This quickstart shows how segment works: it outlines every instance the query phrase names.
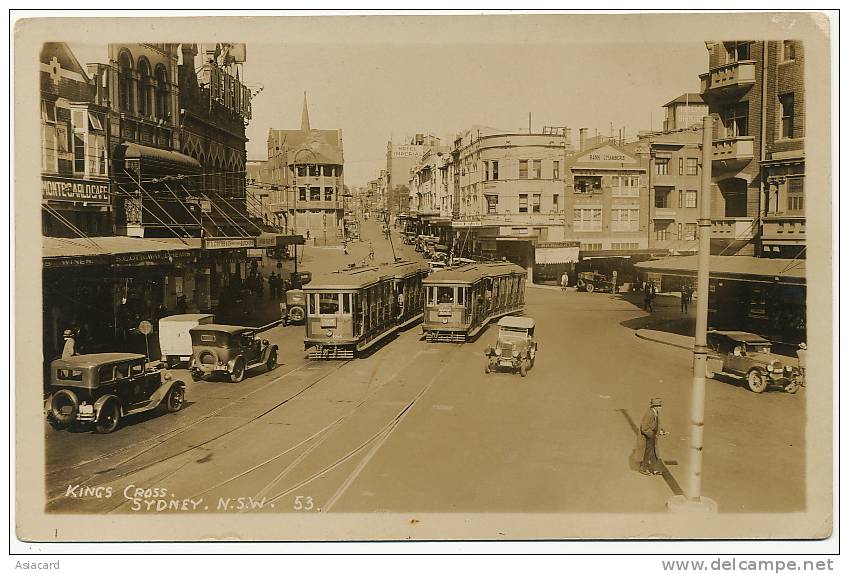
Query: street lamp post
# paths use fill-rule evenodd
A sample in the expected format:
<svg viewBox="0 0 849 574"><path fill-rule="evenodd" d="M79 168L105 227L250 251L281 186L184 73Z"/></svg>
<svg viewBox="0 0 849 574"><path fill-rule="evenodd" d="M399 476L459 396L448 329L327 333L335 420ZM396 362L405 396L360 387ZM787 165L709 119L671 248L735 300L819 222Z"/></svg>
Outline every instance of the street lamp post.
<svg viewBox="0 0 849 574"><path fill-rule="evenodd" d="M698 293L694 351L693 375L690 411L690 440L689 473L685 494L673 496L666 504L671 512L715 513L718 508L714 500L701 496L706 374L707 360L707 329L711 220L710 196L712 168L712 116L705 116L703 120L701 189L699 194L700 212L698 221L699 237L697 288Z"/></svg>

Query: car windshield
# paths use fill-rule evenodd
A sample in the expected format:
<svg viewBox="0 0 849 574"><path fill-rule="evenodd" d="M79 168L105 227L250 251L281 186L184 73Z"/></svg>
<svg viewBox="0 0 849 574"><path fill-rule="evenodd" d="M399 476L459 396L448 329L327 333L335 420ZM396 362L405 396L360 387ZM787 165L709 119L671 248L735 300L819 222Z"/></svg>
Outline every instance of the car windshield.
<svg viewBox="0 0 849 574"><path fill-rule="evenodd" d="M771 343L746 343L747 352L756 353L754 352L767 353L771 353Z"/></svg>
<svg viewBox="0 0 849 574"><path fill-rule="evenodd" d="M513 341L519 339L524 340L527 336L527 331L523 329L507 327L502 327L500 332L500 336L502 339L509 340Z"/></svg>

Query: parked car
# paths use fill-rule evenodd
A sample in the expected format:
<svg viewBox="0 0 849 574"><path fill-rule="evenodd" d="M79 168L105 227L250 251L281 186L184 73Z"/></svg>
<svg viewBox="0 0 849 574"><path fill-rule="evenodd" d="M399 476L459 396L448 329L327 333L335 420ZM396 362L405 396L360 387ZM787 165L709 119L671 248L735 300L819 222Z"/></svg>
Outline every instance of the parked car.
<svg viewBox="0 0 849 574"><path fill-rule="evenodd" d="M50 393L45 401L45 411L49 423L56 429L66 428L77 423L92 424L97 432L104 434L114 431L123 418L162 407L167 413L181 410L185 400L185 384L161 369L147 366L145 355L129 353L98 353L53 360L51 364Z"/></svg>
<svg viewBox="0 0 849 574"><path fill-rule="evenodd" d="M259 366L265 366L269 372L277 367L278 346L270 344L268 340L261 338L256 328L240 326L213 324L195 326L190 330L193 352L190 368L193 380L199 380L207 376L218 374L226 375L231 382L241 382L244 378L246 371Z"/></svg>
<svg viewBox="0 0 849 574"><path fill-rule="evenodd" d="M306 303L303 289L289 289L285 295L286 302L281 304L281 321L284 326L291 324L303 324L306 316Z"/></svg>
<svg viewBox="0 0 849 574"><path fill-rule="evenodd" d="M535 321L531 318L507 316L500 319L498 323L499 329L497 342L495 347L488 346L485 350L487 361L485 372L490 373L501 367L511 368L514 372L518 371L522 377L526 376L528 369L533 368L538 345L534 338Z"/></svg>
<svg viewBox="0 0 849 574"><path fill-rule="evenodd" d="M794 393L798 390L799 378L796 370L771 352L771 342L758 335L740 331L709 331L707 335L708 349L707 376L712 378L715 373L723 373L744 378L749 389L756 393L763 393L770 385L783 387L787 393Z"/></svg>
<svg viewBox="0 0 849 574"><path fill-rule="evenodd" d="M168 368L172 368L180 363L188 363L192 355L192 343L189 331L193 327L204 324L214 323L214 316L210 314L181 314L164 317L159 320L159 341L162 358Z"/></svg>
<svg viewBox="0 0 849 574"><path fill-rule="evenodd" d="M576 287L580 291L585 291L589 293L596 291L603 292L611 292L615 290L613 281L604 275L596 272L579 272Z"/></svg>

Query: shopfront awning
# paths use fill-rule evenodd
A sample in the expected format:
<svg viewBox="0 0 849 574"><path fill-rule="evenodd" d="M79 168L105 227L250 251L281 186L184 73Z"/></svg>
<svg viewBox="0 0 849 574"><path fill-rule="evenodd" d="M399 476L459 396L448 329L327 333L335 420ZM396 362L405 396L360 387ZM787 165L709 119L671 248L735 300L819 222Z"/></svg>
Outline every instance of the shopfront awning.
<svg viewBox="0 0 849 574"><path fill-rule="evenodd" d="M118 154L118 158L126 160L140 160L145 163L148 163L163 167L173 167L194 172L198 172L202 171L202 167L197 160L189 156L175 151L162 149L143 145L135 143L128 143L121 145Z"/></svg>
<svg viewBox="0 0 849 574"><path fill-rule="evenodd" d="M710 278L763 283L785 283L806 285L806 267L804 259L782 259L760 258L749 256L710 256ZM696 276L698 267L698 255L676 256L636 263L635 267L640 271L667 275L692 277Z"/></svg>
<svg viewBox="0 0 849 574"><path fill-rule="evenodd" d="M62 267L116 263L133 263L165 261L169 258L190 257L200 253L200 239L194 238L185 239L185 243L175 238L150 239L119 236L108 236L110 237L70 238L42 237L42 255L43 267Z"/></svg>

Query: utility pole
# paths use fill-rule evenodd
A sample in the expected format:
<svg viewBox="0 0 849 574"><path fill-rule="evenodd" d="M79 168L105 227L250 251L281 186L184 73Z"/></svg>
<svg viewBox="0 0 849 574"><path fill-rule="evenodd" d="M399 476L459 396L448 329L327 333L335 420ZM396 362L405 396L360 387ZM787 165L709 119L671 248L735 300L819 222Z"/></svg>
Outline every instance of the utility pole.
<svg viewBox="0 0 849 574"><path fill-rule="evenodd" d="M673 513L715 513L717 509L716 501L701 496L706 374L707 358L707 330L711 221L710 195L712 163L712 116L705 116L703 120L701 188L699 193L700 211L698 222L699 236L697 287L697 306L690 418L690 449L688 479L685 494L674 496L667 501L667 508Z"/></svg>

